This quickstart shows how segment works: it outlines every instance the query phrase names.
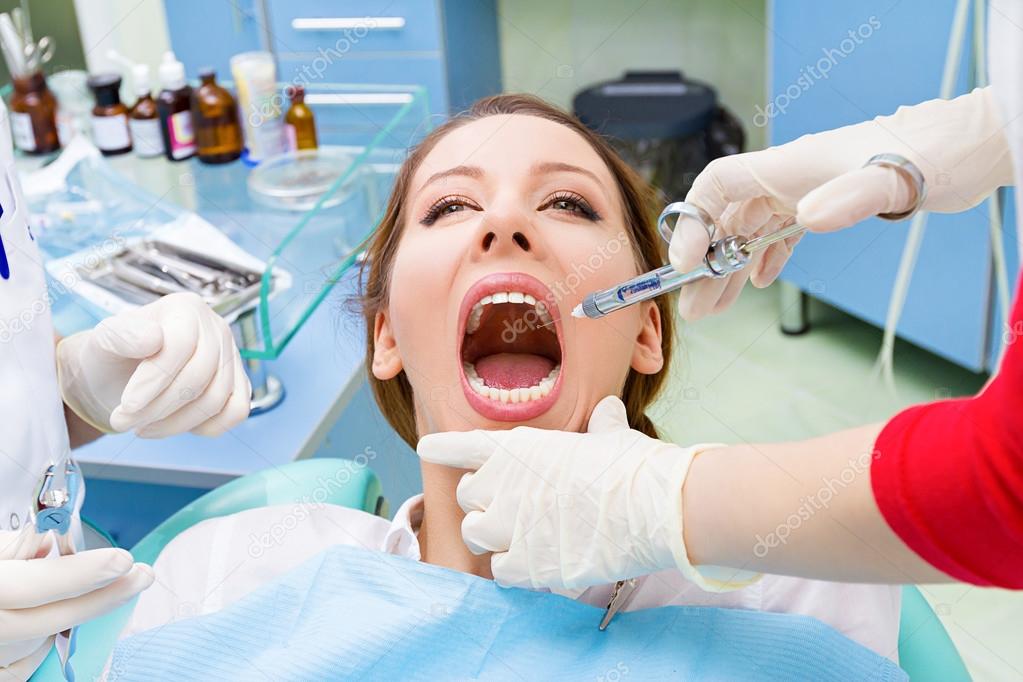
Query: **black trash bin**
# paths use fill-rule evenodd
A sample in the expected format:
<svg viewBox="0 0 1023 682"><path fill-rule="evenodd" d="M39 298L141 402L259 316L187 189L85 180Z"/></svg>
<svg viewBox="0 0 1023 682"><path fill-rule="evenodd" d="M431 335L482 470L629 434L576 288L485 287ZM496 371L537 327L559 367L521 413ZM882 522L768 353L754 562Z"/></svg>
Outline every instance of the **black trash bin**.
<svg viewBox="0 0 1023 682"><path fill-rule="evenodd" d="M623 79L595 84L578 93L573 99L573 111L588 127L607 137L618 153L660 191L665 202L680 200L685 197L698 173L713 159L743 151L745 136L742 126L734 116L718 104L716 91L706 83L687 79L678 71L627 71Z"/></svg>

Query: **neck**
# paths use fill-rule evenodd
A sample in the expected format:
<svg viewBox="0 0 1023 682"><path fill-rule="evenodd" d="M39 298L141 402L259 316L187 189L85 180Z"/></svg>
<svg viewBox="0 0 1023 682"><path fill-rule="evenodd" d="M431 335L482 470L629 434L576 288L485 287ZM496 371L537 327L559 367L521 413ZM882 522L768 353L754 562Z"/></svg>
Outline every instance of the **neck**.
<svg viewBox="0 0 1023 682"><path fill-rule="evenodd" d="M490 554L476 556L469 551L462 540L461 525L464 515L456 500L456 488L463 474L468 472L423 462L422 473L424 492L424 512L419 534L419 540L422 558L424 562L491 579Z"/></svg>

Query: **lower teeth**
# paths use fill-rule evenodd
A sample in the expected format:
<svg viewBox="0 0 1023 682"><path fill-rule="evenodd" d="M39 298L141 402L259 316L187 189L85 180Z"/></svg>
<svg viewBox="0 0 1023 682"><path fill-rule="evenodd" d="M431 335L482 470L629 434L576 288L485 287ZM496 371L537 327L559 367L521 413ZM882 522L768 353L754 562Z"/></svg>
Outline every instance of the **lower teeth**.
<svg viewBox="0 0 1023 682"><path fill-rule="evenodd" d="M497 402L508 403L517 403L538 400L548 395L552 389L560 372L560 364L555 366L547 376L542 379L534 386L509 389L503 389L487 386L477 373L474 366L470 363L464 363L463 366L467 380L474 391L481 396Z"/></svg>

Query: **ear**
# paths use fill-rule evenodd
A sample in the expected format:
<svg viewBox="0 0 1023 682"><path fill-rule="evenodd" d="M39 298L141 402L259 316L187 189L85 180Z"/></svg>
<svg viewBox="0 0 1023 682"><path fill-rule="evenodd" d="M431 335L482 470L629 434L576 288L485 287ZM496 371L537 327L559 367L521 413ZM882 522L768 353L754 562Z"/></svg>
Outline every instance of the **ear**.
<svg viewBox="0 0 1023 682"><path fill-rule="evenodd" d="M664 360L661 346L662 334L660 310L656 304L651 302L642 303L641 325L637 336L631 361L631 368L642 374L655 374L663 368Z"/></svg>
<svg viewBox="0 0 1023 682"><path fill-rule="evenodd" d="M392 379L402 371L403 365L396 341L385 311L376 312L374 326L374 343L372 369L374 377L382 381Z"/></svg>

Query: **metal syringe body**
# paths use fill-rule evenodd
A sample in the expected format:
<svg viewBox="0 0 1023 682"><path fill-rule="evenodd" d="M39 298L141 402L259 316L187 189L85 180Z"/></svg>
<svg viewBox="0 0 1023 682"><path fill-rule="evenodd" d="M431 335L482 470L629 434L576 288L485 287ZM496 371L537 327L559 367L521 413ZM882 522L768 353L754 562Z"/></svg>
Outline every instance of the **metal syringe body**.
<svg viewBox="0 0 1023 682"><path fill-rule="evenodd" d="M750 239L739 236L729 236L712 242L701 266L685 273L680 273L670 264L636 277L614 287L592 293L584 298L579 308L584 316L591 319L598 319L612 312L678 289L687 284L700 280L721 278L746 267L754 254L781 240L798 235L805 230L801 225L793 224L774 233Z"/></svg>

